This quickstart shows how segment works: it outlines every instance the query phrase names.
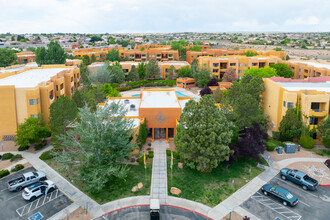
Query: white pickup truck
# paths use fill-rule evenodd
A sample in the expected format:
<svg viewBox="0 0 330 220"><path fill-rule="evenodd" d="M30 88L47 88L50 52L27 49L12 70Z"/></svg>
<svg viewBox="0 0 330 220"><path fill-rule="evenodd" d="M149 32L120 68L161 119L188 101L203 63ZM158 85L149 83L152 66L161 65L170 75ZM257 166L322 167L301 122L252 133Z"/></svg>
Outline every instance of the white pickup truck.
<svg viewBox="0 0 330 220"><path fill-rule="evenodd" d="M36 172L29 172L22 174L24 175L20 177L15 179L8 182L8 190L11 191L19 191L23 189L25 187L34 183L39 182L37 181L42 181L46 179L46 174L42 171L38 171Z"/></svg>

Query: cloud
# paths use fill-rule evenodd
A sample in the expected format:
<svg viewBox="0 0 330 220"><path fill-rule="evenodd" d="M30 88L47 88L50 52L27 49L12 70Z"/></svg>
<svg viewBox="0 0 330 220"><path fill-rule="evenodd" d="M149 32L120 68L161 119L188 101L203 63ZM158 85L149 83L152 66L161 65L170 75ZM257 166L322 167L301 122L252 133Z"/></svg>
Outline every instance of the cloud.
<svg viewBox="0 0 330 220"><path fill-rule="evenodd" d="M183 32L187 31L206 32L251 31L329 31L330 14L328 12L330 1L326 0L314 0L312 5L309 0L277 0L275 5L273 1L255 0L169 0L165 1L145 0L99 0L95 1L87 0L29 0L28 4L23 0L0 0L1 9L0 18L0 33L8 32L17 33L73 32L88 33L155 32ZM312 15L304 17L300 15Z"/></svg>

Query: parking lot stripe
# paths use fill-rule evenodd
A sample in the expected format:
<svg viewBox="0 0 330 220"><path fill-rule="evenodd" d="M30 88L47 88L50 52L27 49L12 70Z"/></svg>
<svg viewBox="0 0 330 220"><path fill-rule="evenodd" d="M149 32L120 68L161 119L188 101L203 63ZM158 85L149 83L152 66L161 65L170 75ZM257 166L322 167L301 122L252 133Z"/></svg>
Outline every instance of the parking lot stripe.
<svg viewBox="0 0 330 220"><path fill-rule="evenodd" d="M8 189L4 189L0 191L1 192L2 192Z"/></svg>
<svg viewBox="0 0 330 220"><path fill-rule="evenodd" d="M275 176L276 179L281 181L285 183L288 183L292 186L299 186L289 181L285 181L280 178L276 177ZM318 196L313 195L313 194L298 187L297 188L298 190L303 191L303 192L315 197L318 198Z"/></svg>
<svg viewBox="0 0 330 220"><path fill-rule="evenodd" d="M8 201L21 195L19 194L17 195L12 197L6 200L7 201Z"/></svg>
<svg viewBox="0 0 330 220"><path fill-rule="evenodd" d="M27 213L29 213L33 203L33 202L29 204L31 204L29 208Z"/></svg>
<svg viewBox="0 0 330 220"><path fill-rule="evenodd" d="M299 202L300 203L301 203L309 207L312 207L306 203L301 201L300 199Z"/></svg>

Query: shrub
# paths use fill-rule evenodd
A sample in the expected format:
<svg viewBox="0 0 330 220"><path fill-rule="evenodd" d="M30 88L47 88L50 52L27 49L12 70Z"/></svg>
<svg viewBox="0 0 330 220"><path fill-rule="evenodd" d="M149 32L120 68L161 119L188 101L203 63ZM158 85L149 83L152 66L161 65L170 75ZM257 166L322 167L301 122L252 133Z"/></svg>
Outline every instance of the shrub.
<svg viewBox="0 0 330 220"><path fill-rule="evenodd" d="M166 150L166 154L167 156L171 156L171 151L170 150Z"/></svg>
<svg viewBox="0 0 330 220"><path fill-rule="evenodd" d="M173 152L173 155L174 159L180 159L180 155L176 152Z"/></svg>
<svg viewBox="0 0 330 220"><path fill-rule="evenodd" d="M143 156L138 159L138 163L143 166L144 164L144 156Z"/></svg>
<svg viewBox="0 0 330 220"><path fill-rule="evenodd" d="M28 145L26 146L20 146L18 149L18 151L24 151L30 148L29 147Z"/></svg>
<svg viewBox="0 0 330 220"><path fill-rule="evenodd" d="M10 162L13 162L14 161L22 158L22 155L21 154L17 154L13 156L10 160Z"/></svg>
<svg viewBox="0 0 330 220"><path fill-rule="evenodd" d="M154 153L152 152L151 151L148 155L148 158L153 158L154 157Z"/></svg>
<svg viewBox="0 0 330 220"><path fill-rule="evenodd" d="M311 149L313 148L315 144L315 140L311 137L306 135L301 137L300 136L299 143L302 147L307 149Z"/></svg>
<svg viewBox="0 0 330 220"><path fill-rule="evenodd" d="M53 158L54 157L52 153L53 151L54 150L51 150L43 152L39 158L42 160L48 160Z"/></svg>
<svg viewBox="0 0 330 220"><path fill-rule="evenodd" d="M266 150L269 151L274 151L274 149L278 146L276 144L272 142L268 142L266 145Z"/></svg>
<svg viewBox="0 0 330 220"><path fill-rule="evenodd" d="M6 153L2 155L2 160L7 160L11 159L14 155L11 153Z"/></svg>
<svg viewBox="0 0 330 220"><path fill-rule="evenodd" d="M24 165L20 164L18 164L10 170L12 171L10 172L15 172L20 170L24 168Z"/></svg>
<svg viewBox="0 0 330 220"><path fill-rule="evenodd" d="M9 175L10 172L6 169L2 170L0 172L0 178L4 177L8 175Z"/></svg>

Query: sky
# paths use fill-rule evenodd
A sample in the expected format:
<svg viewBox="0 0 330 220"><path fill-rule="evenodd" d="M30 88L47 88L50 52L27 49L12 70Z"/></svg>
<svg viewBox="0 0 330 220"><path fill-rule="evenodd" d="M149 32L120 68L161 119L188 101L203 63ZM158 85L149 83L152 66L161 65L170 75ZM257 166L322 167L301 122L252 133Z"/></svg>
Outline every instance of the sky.
<svg viewBox="0 0 330 220"><path fill-rule="evenodd" d="M324 0L0 0L0 33L14 33L18 34L27 33L148 33L185 32L330 32L330 0Z"/></svg>

